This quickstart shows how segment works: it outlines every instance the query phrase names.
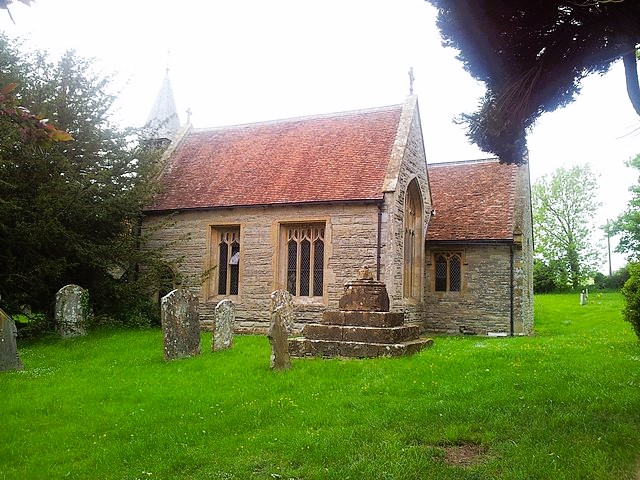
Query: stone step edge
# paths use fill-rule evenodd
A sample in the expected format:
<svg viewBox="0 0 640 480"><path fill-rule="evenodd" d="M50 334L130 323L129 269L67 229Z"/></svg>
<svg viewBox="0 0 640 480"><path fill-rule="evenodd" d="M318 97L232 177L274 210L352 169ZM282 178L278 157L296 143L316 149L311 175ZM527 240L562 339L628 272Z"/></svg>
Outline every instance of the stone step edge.
<svg viewBox="0 0 640 480"><path fill-rule="evenodd" d="M421 337L417 339L407 340L402 342L390 344L386 343L370 342L343 341L337 340L312 339L305 337L293 337L288 339L289 342L302 342L304 341L316 343L337 344L360 345L368 345L382 347L401 347L414 344L427 343L430 347L433 343L433 339L429 337Z"/></svg>
<svg viewBox="0 0 640 480"><path fill-rule="evenodd" d="M302 332L302 337L312 340L377 343L392 344L400 343L406 341L416 339L420 337L420 327L416 325L406 325L391 327L357 326L313 324L306 324Z"/></svg>
<svg viewBox="0 0 640 480"><path fill-rule="evenodd" d="M412 355L425 348L431 347L434 339L422 337L417 339L394 344L386 344L363 342L348 342L324 340L313 340L302 337L298 337L289 340L289 351L292 358L307 358L311 357L332 358L365 358L394 357Z"/></svg>

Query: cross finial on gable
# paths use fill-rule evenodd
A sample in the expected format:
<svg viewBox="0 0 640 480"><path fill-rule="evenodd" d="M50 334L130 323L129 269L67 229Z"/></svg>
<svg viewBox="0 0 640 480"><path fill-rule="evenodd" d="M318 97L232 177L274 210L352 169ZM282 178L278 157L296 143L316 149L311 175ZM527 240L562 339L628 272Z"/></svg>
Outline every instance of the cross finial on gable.
<svg viewBox="0 0 640 480"><path fill-rule="evenodd" d="M415 78L414 77L413 71L413 67L410 67L409 72L408 71L409 77L410 95L413 95L413 87Z"/></svg>

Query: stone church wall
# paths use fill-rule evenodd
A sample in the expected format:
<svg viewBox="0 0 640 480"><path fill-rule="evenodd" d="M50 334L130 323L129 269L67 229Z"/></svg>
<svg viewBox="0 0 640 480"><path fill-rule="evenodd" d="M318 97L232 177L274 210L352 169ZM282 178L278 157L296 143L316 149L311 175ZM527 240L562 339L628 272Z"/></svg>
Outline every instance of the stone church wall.
<svg viewBox="0 0 640 480"><path fill-rule="evenodd" d="M426 309L426 329L435 332L458 334L464 332L485 335L492 333L510 334L510 289L511 281L510 258L510 244L474 245L473 244L461 245L432 244L427 247L427 280L425 297ZM460 292L435 292L435 275L434 252L462 252L463 261L462 270L462 287Z"/></svg>
<svg viewBox="0 0 640 480"><path fill-rule="evenodd" d="M514 254L514 334L523 334L527 335L533 333L533 238L529 168L528 164L518 167L516 182L516 200L514 214L515 224L514 228L516 243L516 248Z"/></svg>
<svg viewBox="0 0 640 480"><path fill-rule="evenodd" d="M295 297L296 326L300 329L305 322L318 322L325 308L336 309L346 281L354 279L358 270L366 263L375 273L377 252L378 208L377 204L336 204L319 206L247 207L206 211L180 212L171 217L152 215L145 218L143 227L146 232L153 232L150 247L164 247L167 259L175 264L175 270L192 291L200 296L203 328L211 328L215 306L222 298L230 298L236 305L236 331L243 333L264 333L268 326L269 296L272 291L285 287L284 280L280 279L279 266L284 260L279 250L281 223L321 222L325 224L325 268L323 297ZM212 228L219 226L240 226L239 295L219 296L211 286L212 279L201 279L212 263L210 256ZM383 247L381 260L383 281L388 252Z"/></svg>
<svg viewBox="0 0 640 480"><path fill-rule="evenodd" d="M409 184L416 177L423 197L423 233L428 222L431 210L431 198L418 104L414 97L410 97L404 107L397 138L390 164L390 169L397 176L387 177L385 188L389 190L385 195L385 208L384 221L391 223L385 228L384 245L392 249L391 256L392 260L386 264L384 272L388 292L396 311L405 312L405 323L424 325L424 299L403 299L404 244L405 195ZM421 277L424 285L424 271Z"/></svg>

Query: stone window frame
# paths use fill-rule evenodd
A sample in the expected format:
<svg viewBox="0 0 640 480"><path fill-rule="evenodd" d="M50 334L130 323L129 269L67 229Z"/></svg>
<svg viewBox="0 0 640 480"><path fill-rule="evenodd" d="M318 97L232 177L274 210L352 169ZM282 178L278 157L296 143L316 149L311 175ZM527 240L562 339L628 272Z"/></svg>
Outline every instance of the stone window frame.
<svg viewBox="0 0 640 480"><path fill-rule="evenodd" d="M230 224L214 224L209 226L208 243L207 247L208 257L206 268L207 279L205 282L205 298L210 299L223 299L227 298L236 300L240 299L243 281L243 260L244 230L241 224L235 223ZM229 243L226 257L227 265L225 280L226 284L224 293L220 293L220 275L222 270L220 268L220 244L222 240L222 235L230 234L230 236L224 240ZM230 265L233 249L231 245L237 241L239 258L238 259L236 277L237 286L233 289L233 283L232 279L233 275Z"/></svg>
<svg viewBox="0 0 640 480"><path fill-rule="evenodd" d="M465 251L461 249L434 250L430 256L431 272L431 290L433 293L443 295L443 294L462 295L466 290L465 272L467 264L465 253ZM437 258L443 255L446 259L446 288L443 290L437 290ZM450 290L451 274L450 270L451 266L451 258L458 257L460 260L459 269L460 267L459 278L460 285L458 290Z"/></svg>
<svg viewBox="0 0 640 480"><path fill-rule="evenodd" d="M330 247L330 233L329 222L327 218L314 218L306 220L282 220L277 222L278 236L277 253L276 288L289 291L288 284L289 271L288 267L289 255L289 243L290 239L289 230L294 229L322 228L324 232L322 240L323 244L322 273L322 295L298 295L300 288L299 282L296 282L296 294L293 295L294 302L298 304L321 305L326 305L328 292L328 255ZM298 248L297 255L297 263L298 267L301 259L301 253ZM309 280L309 292L312 293L313 285L313 280ZM316 257L314 250L310 259L311 264ZM313 267L310 265L310 277L313 277ZM296 272L297 278L300 278L300 272Z"/></svg>
<svg viewBox="0 0 640 480"><path fill-rule="evenodd" d="M422 300L423 292L423 267L425 250L424 245L424 204L418 178L414 177L407 185L405 193L403 217L403 277L402 294L404 299L418 302Z"/></svg>

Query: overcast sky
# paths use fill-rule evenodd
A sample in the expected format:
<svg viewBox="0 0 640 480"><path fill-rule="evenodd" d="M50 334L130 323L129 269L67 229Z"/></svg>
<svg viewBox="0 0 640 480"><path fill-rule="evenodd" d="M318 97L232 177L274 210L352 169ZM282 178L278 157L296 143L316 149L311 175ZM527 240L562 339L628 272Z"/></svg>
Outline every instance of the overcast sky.
<svg viewBox="0 0 640 480"><path fill-rule="evenodd" d="M191 119L195 127L209 127L389 105L402 103L409 92L408 68L413 67L415 77L414 92L418 95L428 162L436 162L489 157L467 141L463 128L451 122L456 115L474 110L484 89L465 72L455 57L456 52L442 47L435 23L435 10L423 0L234 0L184 1L156 0L36 0L30 8L16 1L10 6L16 25L12 24L6 12L0 10L0 28L10 35L26 37L26 45L49 50L54 57L71 48L83 56L96 58L98 67L105 73L116 73L114 84L120 95L115 118L124 125L140 126L146 119L168 66L181 121L185 122L187 107L193 112ZM607 75L586 78L580 98L567 108L544 115L528 135L532 180L561 166L588 162L600 175L602 210L596 214L602 223L623 211L629 198L628 187L637 181L636 171L624 167L624 161L640 152L640 120L627 100L622 66L617 63ZM614 268L624 263L619 256L614 259Z"/></svg>

